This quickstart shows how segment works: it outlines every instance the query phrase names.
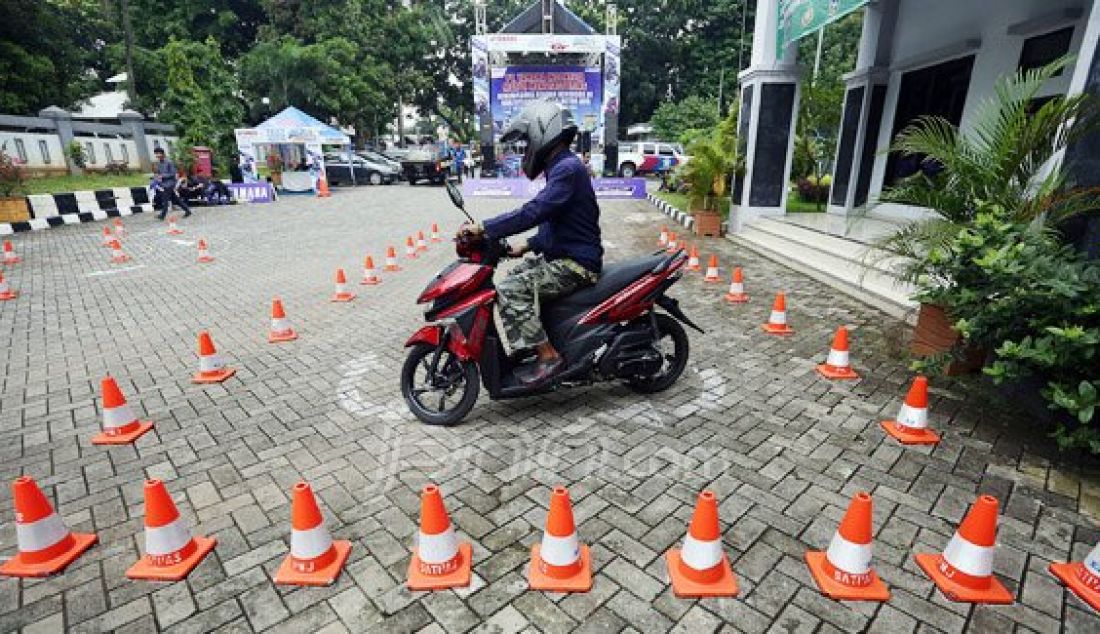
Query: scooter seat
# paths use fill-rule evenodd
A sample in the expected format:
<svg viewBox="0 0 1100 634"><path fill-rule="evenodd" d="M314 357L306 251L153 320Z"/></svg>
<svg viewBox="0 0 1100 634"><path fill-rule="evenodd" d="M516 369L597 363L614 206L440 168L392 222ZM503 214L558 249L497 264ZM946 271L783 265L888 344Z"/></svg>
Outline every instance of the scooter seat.
<svg viewBox="0 0 1100 634"><path fill-rule="evenodd" d="M651 271L666 259L666 255L654 255L627 261L605 265L597 283L543 306L543 318L548 323L554 323L565 320L581 312L585 312L599 304Z"/></svg>

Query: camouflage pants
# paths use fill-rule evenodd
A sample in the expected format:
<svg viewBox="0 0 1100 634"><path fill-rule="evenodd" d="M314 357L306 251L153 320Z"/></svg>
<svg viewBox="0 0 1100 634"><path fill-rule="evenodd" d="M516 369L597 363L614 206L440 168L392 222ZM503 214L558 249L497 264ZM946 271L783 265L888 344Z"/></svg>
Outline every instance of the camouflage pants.
<svg viewBox="0 0 1100 634"><path fill-rule="evenodd" d="M539 302L567 295L583 287L595 283L597 276L572 260L560 259L548 262L541 255L524 260L496 285L497 299L494 314L498 331L502 336L506 352L511 355L549 341L539 315Z"/></svg>

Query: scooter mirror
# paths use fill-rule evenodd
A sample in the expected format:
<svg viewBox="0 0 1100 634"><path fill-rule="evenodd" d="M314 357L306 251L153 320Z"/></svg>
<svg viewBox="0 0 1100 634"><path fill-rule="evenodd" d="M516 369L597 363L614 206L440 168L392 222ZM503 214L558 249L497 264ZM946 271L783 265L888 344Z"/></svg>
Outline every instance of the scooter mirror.
<svg viewBox="0 0 1100 634"><path fill-rule="evenodd" d="M445 184L448 194L453 204L458 208L464 211L464 199L462 193L453 181L448 180Z"/></svg>

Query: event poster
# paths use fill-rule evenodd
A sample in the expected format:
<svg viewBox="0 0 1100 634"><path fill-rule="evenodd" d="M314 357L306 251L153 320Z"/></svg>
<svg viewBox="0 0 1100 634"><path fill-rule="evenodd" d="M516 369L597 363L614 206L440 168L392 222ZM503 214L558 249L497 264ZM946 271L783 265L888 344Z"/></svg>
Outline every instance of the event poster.
<svg viewBox="0 0 1100 634"><path fill-rule="evenodd" d="M603 96L602 91L602 70L598 67L560 66L524 66L520 67L491 68L491 102L494 140L499 140L505 126L528 102L538 99L550 99L558 102L571 110L580 130L597 131L602 125Z"/></svg>

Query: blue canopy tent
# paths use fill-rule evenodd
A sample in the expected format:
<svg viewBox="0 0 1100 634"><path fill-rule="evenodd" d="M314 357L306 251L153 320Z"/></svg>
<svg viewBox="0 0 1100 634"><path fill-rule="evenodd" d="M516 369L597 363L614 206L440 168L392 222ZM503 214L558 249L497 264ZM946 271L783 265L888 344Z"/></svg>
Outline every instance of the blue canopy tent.
<svg viewBox="0 0 1100 634"><path fill-rule="evenodd" d="M348 135L292 106L285 109L253 128L235 130L242 171L246 178L256 178L257 146L272 146L282 159L284 166L282 189L289 193L315 191L319 177L324 174L323 145L342 146L350 152L351 140ZM295 159L300 159L296 165L306 166L306 170L288 168Z"/></svg>

